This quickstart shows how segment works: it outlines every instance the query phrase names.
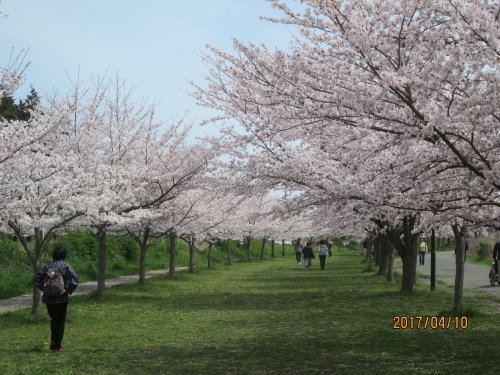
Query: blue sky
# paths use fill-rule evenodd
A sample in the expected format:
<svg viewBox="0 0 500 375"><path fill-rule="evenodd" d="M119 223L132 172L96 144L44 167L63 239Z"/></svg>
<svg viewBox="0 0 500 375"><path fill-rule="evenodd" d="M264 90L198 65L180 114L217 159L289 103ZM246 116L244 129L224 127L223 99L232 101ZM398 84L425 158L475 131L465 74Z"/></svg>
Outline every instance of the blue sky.
<svg viewBox="0 0 500 375"><path fill-rule="evenodd" d="M129 83L137 86L136 93L137 97L148 97L157 102L157 120L169 121L173 116L184 116L185 111L189 111L187 119L196 123L213 115L211 111L197 106L185 92L192 90L187 80L192 80L203 85L208 70L199 56L205 52L205 44L209 43L228 52L232 51L231 38L236 38L241 41L263 42L269 47L288 48L293 30L286 26L259 20L259 15L281 16L281 12L274 10L266 0L26 0L1 0L0 9L9 18L0 20L0 66L7 66L12 47L16 53L29 49L25 61L31 63L25 74L26 82L18 92L17 97L25 97L32 84L38 92L50 92L55 89L63 92L69 84L69 79L76 80L78 76L90 86L90 76L104 76L114 77L117 73ZM213 131L209 127L195 131L200 135Z"/></svg>

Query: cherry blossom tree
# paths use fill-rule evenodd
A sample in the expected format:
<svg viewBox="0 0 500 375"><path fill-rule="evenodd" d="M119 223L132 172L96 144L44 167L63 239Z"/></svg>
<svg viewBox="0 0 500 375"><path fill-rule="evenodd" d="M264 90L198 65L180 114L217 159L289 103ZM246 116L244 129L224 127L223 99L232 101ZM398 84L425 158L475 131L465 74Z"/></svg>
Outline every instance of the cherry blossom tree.
<svg viewBox="0 0 500 375"><path fill-rule="evenodd" d="M86 186L86 177L78 167L79 157L73 151L65 133L67 133L67 116L54 110L52 106L39 104L32 112L29 121L9 122L4 128L19 127L12 135L17 145L14 149L9 151L1 164L0 201L0 230L5 233L15 234L28 256L35 272L40 268L49 243L57 232L61 231L65 225L85 212L81 203L81 196ZM32 314L40 314L41 296L37 288L33 288ZM20 132L26 134L26 139L21 140ZM28 238L34 236L34 242L29 242Z"/></svg>
<svg viewBox="0 0 500 375"><path fill-rule="evenodd" d="M107 230L129 224L133 216L131 212L157 206L175 195L175 190L182 186L206 164L206 156L183 143L188 132L187 128L178 131L177 127L169 128L160 134L160 124L153 121L154 107L146 105L136 107L132 100L132 92L126 89L123 80L110 81L97 79L91 89L83 90L78 82L68 96L62 97L56 93L44 100L46 104L35 109L27 125L23 125L27 129L45 129L38 140L25 145L2 162L1 202L2 206L1 231L15 233L28 254L35 272L39 269L48 244L55 233L69 224L76 226L94 226L99 240L98 290L104 295L106 258L105 239ZM33 313L40 313L40 294L34 289ZM33 247L26 239L33 234L36 238Z"/></svg>
<svg viewBox="0 0 500 375"><path fill-rule="evenodd" d="M463 2L441 1L382 2L304 1L308 6L304 13L295 12L282 2L271 0L272 6L284 10L285 18L270 20L298 26L301 34L290 52L270 51L261 45L234 43L237 55L233 56L210 47L215 57L206 59L214 68L208 90L200 90L204 95L198 96L202 104L223 110L227 116L241 118L248 123L252 122L257 131L264 130L272 120L274 132L293 129L299 124L310 124L305 129L330 127L333 122L350 127L363 127L387 134L418 137L440 148L442 158L446 158L449 164L465 167L472 172L471 187L474 194L486 204L497 205L495 196L490 195L492 190L498 190L495 180L495 157L491 151L491 140L495 138L497 122L495 95L498 80L497 23L498 2L467 1Z"/></svg>
<svg viewBox="0 0 500 375"><path fill-rule="evenodd" d="M154 120L154 106L143 104L137 107L131 99L133 91L126 88L124 81L118 79L110 84L104 84L103 89L96 91L101 95L95 97L95 109L86 114L96 117L91 119L88 130L78 127L78 131L83 131L84 136L91 132L98 133L102 137L103 143L92 143L94 159L93 182L90 198L92 210L88 209L84 221L95 228L99 241L98 294L104 296L105 280L105 239L107 231L111 230L140 227L141 231L140 236L132 236L141 244L141 259L144 260L148 235L155 233L166 233L168 229L157 227L153 220L165 217L161 210L163 205L177 197L191 182L195 176L205 173L209 160L215 156L209 147L198 145L187 145L186 140L190 127L181 123L166 127ZM142 261L141 273L144 273L144 265Z"/></svg>
<svg viewBox="0 0 500 375"><path fill-rule="evenodd" d="M407 266L403 290L413 290L416 258L415 240L424 229L438 220L446 220L474 206L497 205L497 188L491 177L485 185L486 175L494 175L495 163L490 139L495 137L495 96L476 93L493 93L497 80L496 28L498 2L467 1L459 4L449 1L374 2L304 1L308 6L303 13L295 12L284 3L271 0L272 5L285 11L285 18L271 21L297 25L301 34L289 51L270 51L264 46L234 41L235 56L212 47L205 59L212 67L206 89L199 86L194 94L200 104L221 110L226 118L234 118L248 132L241 136L229 127L224 130L228 140L220 140L232 148L235 159L247 160L253 175L284 188L289 181L303 188L316 202L324 202L326 198L317 195L319 191L344 200L348 198L358 202L357 212L379 221L379 226L396 230L392 237ZM373 152L382 152L378 158L369 157L369 147L361 147L361 139L371 146ZM246 144L265 151L250 156ZM405 241L397 241L397 232L407 234ZM303 157L310 147L314 149L314 157ZM398 219L392 225L385 222L387 217ZM426 210L440 215L421 215ZM485 216L475 212L474 221ZM357 147L352 147L352 140L357 141ZM327 174L333 169L341 170L335 173Z"/></svg>

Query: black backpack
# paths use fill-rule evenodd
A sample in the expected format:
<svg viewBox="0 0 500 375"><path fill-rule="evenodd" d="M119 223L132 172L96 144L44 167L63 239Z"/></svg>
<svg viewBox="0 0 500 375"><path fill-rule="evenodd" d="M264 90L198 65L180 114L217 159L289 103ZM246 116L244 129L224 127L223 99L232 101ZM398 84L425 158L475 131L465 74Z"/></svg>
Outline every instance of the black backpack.
<svg viewBox="0 0 500 375"><path fill-rule="evenodd" d="M58 296L64 294L65 286L64 280L58 268L52 267L47 270L47 276L44 285L44 294L47 296Z"/></svg>

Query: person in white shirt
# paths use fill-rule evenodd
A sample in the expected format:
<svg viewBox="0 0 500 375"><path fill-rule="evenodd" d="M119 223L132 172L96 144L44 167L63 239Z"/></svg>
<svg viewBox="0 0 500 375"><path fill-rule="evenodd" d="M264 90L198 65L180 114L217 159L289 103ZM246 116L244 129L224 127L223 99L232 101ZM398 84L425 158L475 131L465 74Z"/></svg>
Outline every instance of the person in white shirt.
<svg viewBox="0 0 500 375"><path fill-rule="evenodd" d="M328 248L326 245L326 241L324 240L320 240L320 243L317 249L317 250L319 253L320 267L322 271L325 267L326 257L328 254Z"/></svg>

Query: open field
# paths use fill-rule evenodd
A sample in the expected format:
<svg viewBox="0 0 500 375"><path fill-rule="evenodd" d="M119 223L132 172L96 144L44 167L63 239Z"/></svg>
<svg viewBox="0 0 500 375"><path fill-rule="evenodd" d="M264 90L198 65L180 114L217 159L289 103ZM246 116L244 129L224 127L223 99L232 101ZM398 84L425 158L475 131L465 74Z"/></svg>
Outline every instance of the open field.
<svg viewBox="0 0 500 375"><path fill-rule="evenodd" d="M116 286L110 289L106 300L98 300L92 295L74 297L69 307L63 353L53 353L48 350L49 329L48 317L30 318L28 309L0 315L0 335L2 340L0 370L2 374L314 374L490 374L498 373L496 347L500 335L498 323L499 311L468 299L464 300L467 308L457 319L448 313L453 303L452 293L446 290L428 291L428 287L420 284L416 293L401 293L399 276L392 283L363 270L367 267L353 252L341 251L328 258L325 271L319 270L317 258L312 269L307 272L290 256L273 260L238 262L230 266L220 265L214 270L202 270L196 274L183 273L174 278L162 277L150 279L145 287L134 284ZM409 327L395 329L395 317L400 317L398 327Z"/></svg>

